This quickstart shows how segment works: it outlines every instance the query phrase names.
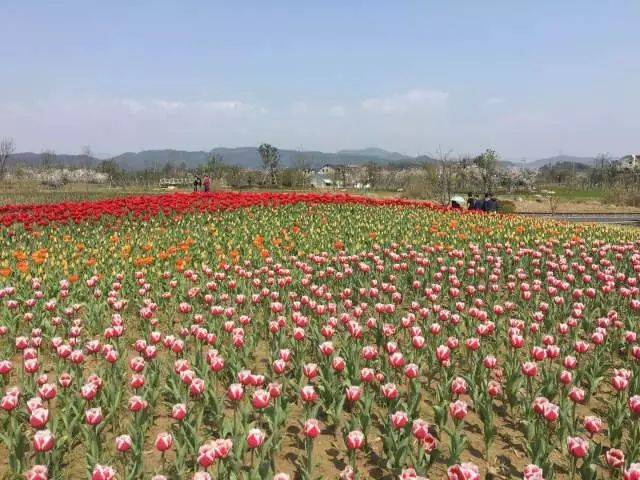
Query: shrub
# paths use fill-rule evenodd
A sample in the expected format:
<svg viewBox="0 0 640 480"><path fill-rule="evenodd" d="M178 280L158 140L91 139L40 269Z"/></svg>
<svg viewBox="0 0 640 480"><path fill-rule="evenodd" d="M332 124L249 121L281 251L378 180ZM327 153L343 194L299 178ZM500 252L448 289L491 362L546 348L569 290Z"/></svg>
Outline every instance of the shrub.
<svg viewBox="0 0 640 480"><path fill-rule="evenodd" d="M498 212L503 213L515 213L516 211L516 206L515 202L508 200L499 200L498 203Z"/></svg>

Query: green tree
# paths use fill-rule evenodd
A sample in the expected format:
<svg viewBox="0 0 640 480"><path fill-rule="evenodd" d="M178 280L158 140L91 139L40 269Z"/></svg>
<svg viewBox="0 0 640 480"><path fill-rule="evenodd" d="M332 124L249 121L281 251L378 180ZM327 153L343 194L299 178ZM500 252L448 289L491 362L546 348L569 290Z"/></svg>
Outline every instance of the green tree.
<svg viewBox="0 0 640 480"><path fill-rule="evenodd" d="M492 189L498 168L498 163L499 157L495 150L491 149L487 149L486 151L474 159L474 163L478 167L485 192L492 190Z"/></svg>
<svg viewBox="0 0 640 480"><path fill-rule="evenodd" d="M277 185L277 173L280 157L278 149L271 145L265 143L259 146L258 150L263 166L266 180L272 185Z"/></svg>
<svg viewBox="0 0 640 480"><path fill-rule="evenodd" d="M212 178L217 176L215 175L221 176L217 170L220 169L223 159L222 155L211 152L208 156L207 160L206 167L208 173Z"/></svg>
<svg viewBox="0 0 640 480"><path fill-rule="evenodd" d="M104 160L99 163L97 169L100 172L108 175L111 183L118 182L124 179L125 173L120 167L115 159L107 159L109 160Z"/></svg>

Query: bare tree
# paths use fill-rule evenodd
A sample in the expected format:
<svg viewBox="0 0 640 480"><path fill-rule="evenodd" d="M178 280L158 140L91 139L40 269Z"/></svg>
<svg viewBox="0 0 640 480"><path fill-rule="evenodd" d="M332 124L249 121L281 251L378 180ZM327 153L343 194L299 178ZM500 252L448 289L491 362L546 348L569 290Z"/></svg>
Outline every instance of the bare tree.
<svg viewBox="0 0 640 480"><path fill-rule="evenodd" d="M0 142L0 180L4 179L7 167L7 163L9 158L15 149L15 144L12 138L4 137Z"/></svg>
<svg viewBox="0 0 640 480"><path fill-rule="evenodd" d="M54 149L46 149L40 155L43 169L48 169L54 166L56 162L57 156Z"/></svg>
<svg viewBox="0 0 640 480"><path fill-rule="evenodd" d="M306 172L308 167L304 153L300 149L300 153L295 157L294 164L294 182L296 186L300 186L305 187L306 179Z"/></svg>
<svg viewBox="0 0 640 480"><path fill-rule="evenodd" d="M446 152L439 148L434 157L436 161L435 181L432 187L434 193L441 204L446 205L448 204L453 193L456 171L455 161L452 159L450 150Z"/></svg>
<svg viewBox="0 0 640 480"><path fill-rule="evenodd" d="M279 152L277 148L269 144L266 143L259 146L258 151L262 161L265 172L265 177L271 185L277 185L277 174L276 176L280 158Z"/></svg>
<svg viewBox="0 0 640 480"><path fill-rule="evenodd" d="M373 189L377 187L380 181L381 175L381 169L380 165L376 164L375 162L371 161L366 164L365 169L365 180L367 185L368 183L369 188Z"/></svg>

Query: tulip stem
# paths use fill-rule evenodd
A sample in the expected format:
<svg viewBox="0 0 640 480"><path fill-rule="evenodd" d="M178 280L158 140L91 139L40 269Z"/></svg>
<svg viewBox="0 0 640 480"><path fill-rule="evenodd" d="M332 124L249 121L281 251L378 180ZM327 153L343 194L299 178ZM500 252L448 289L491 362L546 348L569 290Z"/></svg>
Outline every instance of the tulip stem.
<svg viewBox="0 0 640 480"><path fill-rule="evenodd" d="M575 478L576 463L576 459L573 455L571 458L570 465L570 473L569 480L574 480Z"/></svg>
<svg viewBox="0 0 640 480"><path fill-rule="evenodd" d="M311 438L307 437L306 440L306 474L306 478L311 479L312 477L312 467L313 469L312 463L313 441Z"/></svg>

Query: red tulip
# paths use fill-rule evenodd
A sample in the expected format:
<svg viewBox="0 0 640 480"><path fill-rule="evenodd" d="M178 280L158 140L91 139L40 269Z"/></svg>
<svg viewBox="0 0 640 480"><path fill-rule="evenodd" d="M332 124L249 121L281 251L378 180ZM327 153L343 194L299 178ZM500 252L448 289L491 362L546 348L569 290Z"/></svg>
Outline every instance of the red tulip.
<svg viewBox="0 0 640 480"><path fill-rule="evenodd" d="M273 362L272 367L273 371L277 374L281 374L285 371L286 367L286 363L283 359L278 359Z"/></svg>
<svg viewBox="0 0 640 480"><path fill-rule="evenodd" d="M577 387L573 387L570 392L569 394L569 398L575 403L583 403L583 402L585 398L585 391Z"/></svg>
<svg viewBox="0 0 640 480"><path fill-rule="evenodd" d="M27 409L29 413L31 413L36 410L44 407L43 400L39 397L33 397L27 401Z"/></svg>
<svg viewBox="0 0 640 480"><path fill-rule="evenodd" d="M501 395L502 391L502 388L500 383L494 380L492 380L488 382L487 387L487 392L491 398Z"/></svg>
<svg viewBox="0 0 640 480"><path fill-rule="evenodd" d="M332 368L337 372L341 372L345 369L346 365L346 364L345 360L341 357L337 356L332 359Z"/></svg>
<svg viewBox="0 0 640 480"><path fill-rule="evenodd" d="M363 433L359 430L355 430L348 433L345 441L346 445L349 450L357 450L362 448L364 444L365 438Z"/></svg>
<svg viewBox="0 0 640 480"><path fill-rule="evenodd" d="M536 363L532 362L524 362L521 369L523 374L528 377L535 377L537 374L537 367Z"/></svg>
<svg viewBox="0 0 640 480"><path fill-rule="evenodd" d="M571 455L577 458L583 458L587 453L589 449L589 442L586 440L579 437L573 437L569 436L567 439L567 449Z"/></svg>
<svg viewBox="0 0 640 480"><path fill-rule="evenodd" d="M254 449L260 447L264 442L266 438L266 434L260 429L254 428L249 431L246 438L247 445L250 449Z"/></svg>
<svg viewBox="0 0 640 480"><path fill-rule="evenodd" d="M227 392L227 397L228 399L233 401L237 401L241 400L244 392L243 386L240 384L236 383L229 385Z"/></svg>
<svg viewBox="0 0 640 480"><path fill-rule="evenodd" d="M258 409L262 409L266 408L269 404L270 398L269 392L262 389L259 389L254 391L252 398L252 404L254 408Z"/></svg>
<svg viewBox="0 0 640 480"><path fill-rule="evenodd" d="M415 438L422 440L429 434L428 426L427 422L421 419L415 419L412 424L412 433Z"/></svg>
<svg viewBox="0 0 640 480"><path fill-rule="evenodd" d="M346 393L345 391L346 399L350 402L356 402L360 399L362 391L360 387L358 386L350 386L346 388Z"/></svg>
<svg viewBox="0 0 640 480"><path fill-rule="evenodd" d="M314 419L309 419L304 422L303 431L305 436L311 438L316 438L320 433L320 426L318 420Z"/></svg>
<svg viewBox="0 0 640 480"><path fill-rule="evenodd" d="M98 387L93 383L88 383L84 385L83 385L81 389L81 397L87 401L91 401L96 395L98 391Z"/></svg>
<svg viewBox="0 0 640 480"><path fill-rule="evenodd" d="M87 424L93 426L99 425L103 421L102 411L100 407L92 408L85 411L85 419Z"/></svg>
<svg viewBox="0 0 640 480"><path fill-rule="evenodd" d="M308 363L303 366L303 373L309 380L313 380L318 374L319 370L317 364L313 363Z"/></svg>
<svg viewBox="0 0 640 480"><path fill-rule="evenodd" d="M35 408L31 413L29 422L32 427L37 429L41 429L47 424L49 417L49 411L44 408Z"/></svg>
<svg viewBox="0 0 640 480"><path fill-rule="evenodd" d="M544 480L543 475L543 470L539 467L533 464L528 464L530 465L525 466L523 473L523 480Z"/></svg>
<svg viewBox="0 0 640 480"><path fill-rule="evenodd" d="M572 373L566 370L563 370L560 375L559 379L562 384L567 385L571 384L572 380Z"/></svg>
<svg viewBox="0 0 640 480"><path fill-rule="evenodd" d="M603 426L602 421L600 418L593 416L586 416L584 420L584 427L589 433L593 435L598 433L602 430Z"/></svg>
<svg viewBox="0 0 640 480"><path fill-rule="evenodd" d="M140 397L140 396L135 395L129 398L128 407L130 411L135 412L139 412L147 408L148 404L148 402Z"/></svg>
<svg viewBox="0 0 640 480"><path fill-rule="evenodd" d="M363 383L372 383L375 378L375 373L373 369L365 367L366 368L362 368L360 374L360 378Z"/></svg>
<svg viewBox="0 0 640 480"><path fill-rule="evenodd" d="M556 421L558 419L560 411L560 407L548 401L544 406L543 415L546 420L551 423Z"/></svg>
<svg viewBox="0 0 640 480"><path fill-rule="evenodd" d="M397 430L404 428L407 424L409 420L407 413L403 411L397 411L391 415L391 425Z"/></svg>
<svg viewBox="0 0 640 480"><path fill-rule="evenodd" d="M634 463L630 464L628 469L624 471L623 478L625 480L640 480L640 463Z"/></svg>
<svg viewBox="0 0 640 480"><path fill-rule="evenodd" d="M206 469L210 467L214 463L216 459L216 453L213 446L213 442L208 442L201 446L198 451L197 461L199 465Z"/></svg>
<svg viewBox="0 0 640 480"><path fill-rule="evenodd" d="M115 479L116 475L116 470L109 466L96 465L92 473L91 480L110 480Z"/></svg>
<svg viewBox="0 0 640 480"><path fill-rule="evenodd" d="M608 466L614 469L618 469L624 467L625 457L624 452L614 448L610 448L612 449L607 450L605 454L605 459Z"/></svg>
<svg viewBox="0 0 640 480"><path fill-rule="evenodd" d="M48 468L44 465L35 465L29 470L25 474L25 480L48 480Z"/></svg>
<svg viewBox="0 0 640 480"><path fill-rule="evenodd" d="M626 389L628 387L629 381L626 377L619 375L614 375L611 380L611 384L614 388L614 389L618 391L622 391Z"/></svg>
<svg viewBox="0 0 640 480"><path fill-rule="evenodd" d="M471 463L464 463L460 464L454 465L447 469L447 475L449 480L480 480L480 475L479 470L477 466Z"/></svg>
<svg viewBox="0 0 640 480"><path fill-rule="evenodd" d="M48 383L44 383L40 388L38 393L40 397L44 399L45 400L51 400L55 398L57 394L57 388L55 384Z"/></svg>
<svg viewBox="0 0 640 480"><path fill-rule="evenodd" d="M0 406L3 410L7 411L11 411L15 409L18 405L18 397L11 395L5 395L0 402Z"/></svg>
<svg viewBox="0 0 640 480"><path fill-rule="evenodd" d="M205 383L203 379L197 378L193 378L189 386L189 392L190 396L194 397L198 397L204 393L205 387Z"/></svg>
<svg viewBox="0 0 640 480"><path fill-rule="evenodd" d="M467 384L465 380L464 379L460 377L456 377L452 382L450 387L451 391L451 393L458 396L461 395L465 394L467 391Z"/></svg>
<svg viewBox="0 0 640 480"><path fill-rule="evenodd" d="M628 401L628 403L630 411L633 415L640 416L640 395L635 395L631 397L630 397Z"/></svg>
<svg viewBox="0 0 640 480"><path fill-rule="evenodd" d="M392 383L388 383L383 385L380 388L382 395L388 400L393 400L399 397L399 393L396 385Z"/></svg>
<svg viewBox="0 0 640 480"><path fill-rule="evenodd" d="M171 416L174 420L181 421L185 418L187 411L186 405L182 403L178 404L173 405L172 409ZM145 409L146 407L146 400L145 402Z"/></svg>
<svg viewBox="0 0 640 480"><path fill-rule="evenodd" d="M450 403L449 408L450 415L457 420L463 420L467 413L467 403L462 400L457 400L454 402Z"/></svg>
<svg viewBox="0 0 640 480"><path fill-rule="evenodd" d="M55 439L52 433L48 430L39 430L34 434L33 441L33 447L36 452L46 452L50 450L54 447L55 443Z"/></svg>
<svg viewBox="0 0 640 480"><path fill-rule="evenodd" d="M315 390L315 388L311 385L307 385L302 388L300 392L300 396L303 402L308 403L313 403L318 399L318 395Z"/></svg>
<svg viewBox="0 0 640 480"><path fill-rule="evenodd" d="M129 450L131 448L132 444L132 440L130 436L125 434L117 437L116 436L115 442L116 450L119 452L125 452Z"/></svg>
<svg viewBox="0 0 640 480"><path fill-rule="evenodd" d="M165 452L171 448L173 443L173 438L171 434L166 432L162 432L157 435L155 442L155 448L161 452Z"/></svg>
<svg viewBox="0 0 640 480"><path fill-rule="evenodd" d="M483 360L483 365L488 369L494 369L497 365L497 360L495 356L491 355L487 355Z"/></svg>

